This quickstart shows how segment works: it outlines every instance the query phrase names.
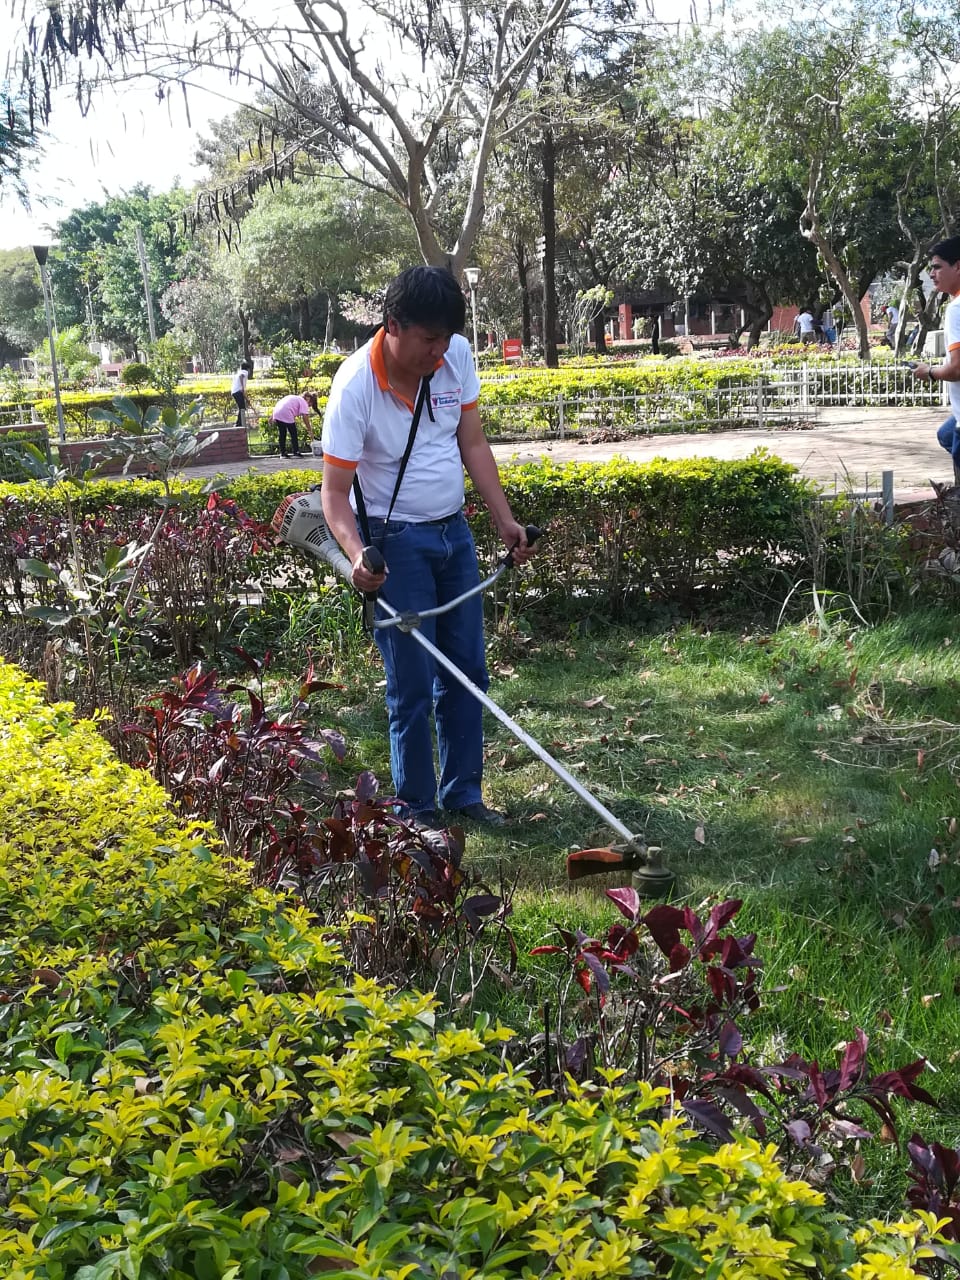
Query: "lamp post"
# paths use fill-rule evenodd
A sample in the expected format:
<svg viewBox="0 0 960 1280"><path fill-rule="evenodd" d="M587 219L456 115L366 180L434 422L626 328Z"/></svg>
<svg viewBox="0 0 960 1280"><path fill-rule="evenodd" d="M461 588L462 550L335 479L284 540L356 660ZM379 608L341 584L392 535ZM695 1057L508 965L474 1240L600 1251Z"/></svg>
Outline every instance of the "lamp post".
<svg viewBox="0 0 960 1280"><path fill-rule="evenodd" d="M473 332L473 346L475 363L478 359L477 314L476 290L480 277L480 269L476 267L466 267L463 272L470 290Z"/></svg>
<svg viewBox="0 0 960 1280"><path fill-rule="evenodd" d="M47 266L49 247L44 245L34 245L33 249L40 273L48 335L58 426L58 439L65 442L66 436L55 346L52 313L52 304Z"/></svg>

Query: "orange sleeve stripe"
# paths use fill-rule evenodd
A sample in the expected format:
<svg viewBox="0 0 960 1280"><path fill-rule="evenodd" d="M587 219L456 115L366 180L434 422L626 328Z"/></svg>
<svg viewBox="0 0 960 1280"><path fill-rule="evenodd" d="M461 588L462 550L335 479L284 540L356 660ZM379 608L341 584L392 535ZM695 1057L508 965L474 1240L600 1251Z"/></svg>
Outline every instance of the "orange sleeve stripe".
<svg viewBox="0 0 960 1280"><path fill-rule="evenodd" d="M328 464L333 466L352 471L356 470L358 463L354 461L343 460L324 452L323 459L324 464Z"/></svg>
<svg viewBox="0 0 960 1280"><path fill-rule="evenodd" d="M947 349L950 351L954 351L955 350L960 349L960 341L949 345Z"/></svg>
<svg viewBox="0 0 960 1280"><path fill-rule="evenodd" d="M474 409L478 407L478 400L474 400L474 401L467 404L461 404L461 411L466 411Z"/></svg>

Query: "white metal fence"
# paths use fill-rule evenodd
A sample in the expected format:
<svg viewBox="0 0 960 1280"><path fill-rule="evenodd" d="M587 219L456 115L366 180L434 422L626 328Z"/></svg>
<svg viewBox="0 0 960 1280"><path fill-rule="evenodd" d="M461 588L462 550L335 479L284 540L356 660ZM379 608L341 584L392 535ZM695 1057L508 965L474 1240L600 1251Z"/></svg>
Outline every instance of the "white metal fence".
<svg viewBox="0 0 960 1280"><path fill-rule="evenodd" d="M935 407L947 402L946 386L942 382L918 381L904 365L815 365L779 366L771 362L759 363L756 378L713 387L690 388L666 385L650 391L559 394L546 398L498 404L494 395L483 400L484 421L491 434L498 437L561 438L571 434L698 432L758 428L816 426L821 408L831 406Z"/></svg>
<svg viewBox="0 0 960 1280"><path fill-rule="evenodd" d="M875 406L908 407L940 406L948 401L947 386L942 381L918 380L906 365L884 364L856 364L839 362L786 367L768 366L770 379L794 385L800 402L820 407L835 406Z"/></svg>

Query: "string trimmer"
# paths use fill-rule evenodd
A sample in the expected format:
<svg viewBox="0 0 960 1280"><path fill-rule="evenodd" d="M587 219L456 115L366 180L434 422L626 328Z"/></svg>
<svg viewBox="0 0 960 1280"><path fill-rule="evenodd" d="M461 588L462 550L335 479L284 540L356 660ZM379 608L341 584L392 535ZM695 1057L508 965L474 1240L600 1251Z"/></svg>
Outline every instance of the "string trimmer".
<svg viewBox="0 0 960 1280"><path fill-rule="evenodd" d="M419 613L400 613L378 595L374 602L385 617L371 617L371 625L378 630L396 626L429 652L435 661L473 695L502 724L600 817L604 824L620 838L617 844L600 848L580 850L567 855L567 875L572 880L615 870L632 871L634 888L649 895L663 894L673 886L674 875L659 862L659 849L648 847L642 837L634 834L572 774L443 654L420 630L422 619L443 614L472 596L491 587L514 564L512 549L501 558L494 572L475 587L442 606ZM306 492L286 497L275 513L271 525L283 541L326 562L339 575L350 583L353 567L327 526L323 515L319 485ZM373 573L382 572L384 564L382 553L375 547L365 547L363 554L365 567ZM527 543L532 544L541 534L535 526L526 526Z"/></svg>

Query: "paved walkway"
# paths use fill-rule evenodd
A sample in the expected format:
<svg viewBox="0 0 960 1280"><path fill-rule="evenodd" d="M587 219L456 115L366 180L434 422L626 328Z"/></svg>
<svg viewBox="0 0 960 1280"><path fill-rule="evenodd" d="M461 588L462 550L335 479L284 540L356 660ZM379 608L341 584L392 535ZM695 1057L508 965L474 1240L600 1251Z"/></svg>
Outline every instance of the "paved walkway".
<svg viewBox="0 0 960 1280"><path fill-rule="evenodd" d="M526 462L538 459L598 461L621 456L645 462L656 457L675 459L702 456L724 459L743 459L759 447L795 465L802 474L827 486L844 485L846 475L852 488L879 488L881 471L893 470L896 496L901 500L909 495L930 494L929 480L952 481L951 461L936 442L936 429L947 413L941 409L837 408L822 410L817 424L809 430L746 430L707 434L697 433L647 435L617 442L543 441L494 445L494 452L501 463ZM242 463L192 467L190 476L243 474L248 471L271 472L292 468L320 470L320 460L311 456L292 460L269 455Z"/></svg>

